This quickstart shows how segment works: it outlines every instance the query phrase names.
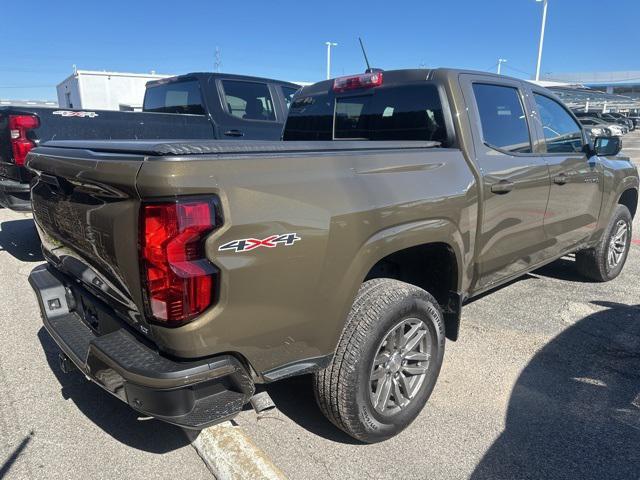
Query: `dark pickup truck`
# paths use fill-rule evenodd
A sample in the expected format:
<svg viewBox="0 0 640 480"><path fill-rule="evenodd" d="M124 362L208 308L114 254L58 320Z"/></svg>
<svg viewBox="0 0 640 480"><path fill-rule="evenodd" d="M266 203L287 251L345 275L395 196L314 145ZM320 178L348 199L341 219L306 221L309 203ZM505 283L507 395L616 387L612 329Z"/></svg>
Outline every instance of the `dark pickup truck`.
<svg viewBox="0 0 640 480"><path fill-rule="evenodd" d="M262 78L217 73L191 73L185 75L149 82L146 89L142 112L95 111L46 108L0 107L0 206L19 211L30 211L29 185L30 173L23 167L27 152L42 142L51 140L142 139L245 139L276 140L280 139L289 104L299 86L291 83Z"/></svg>
<svg viewBox="0 0 640 480"><path fill-rule="evenodd" d="M462 305L470 299L563 256L575 253L575 267L593 281L608 281L620 274L630 248L632 221L638 198L638 172L628 159L616 156L621 146L619 137L589 138L573 114L548 90L521 80L477 72L437 69L377 72L321 82L298 91L291 106L282 141L199 141L51 142L29 153L34 217L47 263L35 268L29 278L39 300L44 324L61 349L63 365L75 364L83 374L142 413L190 428L200 428L235 415L254 393L254 385L312 372L318 406L335 425L361 441L378 442L398 433L418 415L433 390L444 357L445 339L457 339Z"/></svg>

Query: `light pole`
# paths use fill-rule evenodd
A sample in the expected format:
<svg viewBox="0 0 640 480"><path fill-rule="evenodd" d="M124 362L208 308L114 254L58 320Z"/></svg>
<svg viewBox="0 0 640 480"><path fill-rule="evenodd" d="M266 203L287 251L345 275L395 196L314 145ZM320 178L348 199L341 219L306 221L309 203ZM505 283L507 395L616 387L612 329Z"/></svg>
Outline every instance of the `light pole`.
<svg viewBox="0 0 640 480"><path fill-rule="evenodd" d="M535 80L538 81L540 76L541 61L542 55L543 46L545 30L547 13L548 4L548 0L536 0L537 3L543 2L543 13L541 29L539 44L539 47L537 63Z"/></svg>
<svg viewBox="0 0 640 480"><path fill-rule="evenodd" d="M326 78L328 79L332 78L330 73L331 69L330 65L331 63L331 47L335 47L339 44L332 42L324 42L327 47L327 69Z"/></svg>
<svg viewBox="0 0 640 480"><path fill-rule="evenodd" d="M498 61L497 70L497 74L500 75L501 73L501 67L502 63L506 63L508 61L505 59L499 58Z"/></svg>

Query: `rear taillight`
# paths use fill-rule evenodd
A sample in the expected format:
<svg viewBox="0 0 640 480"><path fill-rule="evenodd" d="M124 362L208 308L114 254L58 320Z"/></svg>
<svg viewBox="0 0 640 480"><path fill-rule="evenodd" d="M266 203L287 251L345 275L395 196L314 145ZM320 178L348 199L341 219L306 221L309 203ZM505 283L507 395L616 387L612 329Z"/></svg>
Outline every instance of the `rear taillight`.
<svg viewBox="0 0 640 480"><path fill-rule="evenodd" d="M383 72L373 72L353 76L341 77L334 79L333 90L337 92L341 92L354 89L369 88L381 86L383 82Z"/></svg>
<svg viewBox="0 0 640 480"><path fill-rule="evenodd" d="M142 206L140 226L142 273L146 286L147 308L156 321L172 326L180 325L192 319L210 306L214 302L217 283L217 269L207 260L204 249L205 237L218 226L216 201L208 200L181 200L173 202L148 204Z"/></svg>
<svg viewBox="0 0 640 480"><path fill-rule="evenodd" d="M35 143L26 136L28 131L39 127L40 122L38 117L34 115L10 115L9 120L10 140L12 147L14 163L19 166L23 166L27 155L31 149L35 147Z"/></svg>

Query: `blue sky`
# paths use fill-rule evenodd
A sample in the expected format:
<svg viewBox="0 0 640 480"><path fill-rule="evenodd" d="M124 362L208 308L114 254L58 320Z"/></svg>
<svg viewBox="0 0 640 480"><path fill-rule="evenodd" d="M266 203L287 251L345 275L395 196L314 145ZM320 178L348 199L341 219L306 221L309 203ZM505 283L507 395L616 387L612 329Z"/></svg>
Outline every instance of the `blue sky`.
<svg viewBox="0 0 640 480"><path fill-rule="evenodd" d="M216 45L221 51L222 71L265 76L294 81L314 81L324 78L326 48L323 42L330 40L338 43L332 54L332 72L335 76L362 71L364 67L357 40L358 35L363 36L372 65L386 69L443 66L488 70L494 69L499 57L509 59L503 72L528 79L535 69L542 5L534 0L358 1L199 1L166 2L139 0L98 2L67 0L61 1L3 1L2 53L0 60L0 99L56 99L55 85L71 73L73 64L82 69L179 74L191 71L213 71ZM550 0L542 72L640 70L639 40L640 0ZM595 38L591 34L599 28L603 32ZM606 31L608 24L621 33Z"/></svg>

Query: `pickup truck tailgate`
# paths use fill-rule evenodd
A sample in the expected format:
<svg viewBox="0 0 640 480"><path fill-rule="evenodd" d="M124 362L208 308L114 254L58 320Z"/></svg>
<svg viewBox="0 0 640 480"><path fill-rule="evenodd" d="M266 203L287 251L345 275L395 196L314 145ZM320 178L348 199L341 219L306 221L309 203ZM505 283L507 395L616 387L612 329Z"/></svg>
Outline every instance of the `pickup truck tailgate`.
<svg viewBox="0 0 640 480"><path fill-rule="evenodd" d="M99 152L82 149L41 147L29 155L28 165L34 174L31 185L31 194L34 218L42 242L44 255L63 272L79 280L93 293L114 307L117 314L146 334L148 330L143 315L138 256L138 215L140 202L136 189L136 176L144 160L143 155Z"/></svg>

